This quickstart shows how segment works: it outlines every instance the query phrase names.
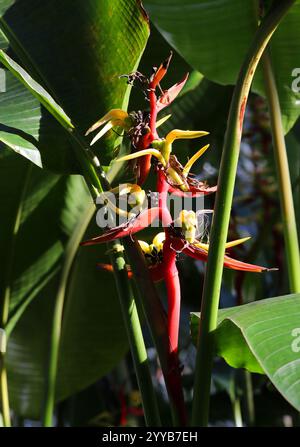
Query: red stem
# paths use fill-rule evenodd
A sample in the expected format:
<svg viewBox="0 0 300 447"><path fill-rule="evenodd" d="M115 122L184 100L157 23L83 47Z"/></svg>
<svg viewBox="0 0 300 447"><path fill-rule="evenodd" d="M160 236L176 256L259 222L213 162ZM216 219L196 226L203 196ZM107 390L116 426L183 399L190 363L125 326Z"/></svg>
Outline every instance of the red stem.
<svg viewBox="0 0 300 447"><path fill-rule="evenodd" d="M166 239L164 244L163 253L163 259L164 277L167 289L168 303L168 330L171 346L172 352L178 352L179 325L180 319L180 303L181 299L180 292L180 285L178 271L176 265L176 251L172 247L170 237L166 231Z"/></svg>
<svg viewBox="0 0 300 447"><path fill-rule="evenodd" d="M172 221L172 217L167 206L167 197L169 186L165 178L162 170L157 168L157 190L159 194L159 207L162 211L160 217L165 229L165 233L166 237L163 250L163 267L164 279L166 284L168 301L168 333L170 342L169 363L170 372L168 376L168 387L170 395L177 409L180 419L181 425L186 425L187 421L186 411L184 401L180 370L177 369L180 368L178 356L178 340L179 334L180 312L181 297L179 277L176 262L176 252L173 250L169 234L166 230L166 228Z"/></svg>
<svg viewBox="0 0 300 447"><path fill-rule="evenodd" d="M164 244L163 255L164 259L163 266L164 279L166 283L168 299L168 332L169 340L168 371L165 379L170 398L175 406L177 412L180 425L186 426L187 419L182 386L180 366L178 356L178 344L180 313L180 304L181 300L180 287L178 272L176 265L176 253L172 248L170 238L165 228L172 222L172 217L167 206L167 197L170 186L166 180L162 169L157 168L157 191L159 194L160 219L165 229L166 236L166 240ZM157 84L168 68L161 65L159 74L150 82L149 87L150 115L150 133L140 142L144 149L148 148L151 144L153 140L159 138L156 128L157 112L157 99L155 91ZM142 157L139 163L139 175L137 181L139 185L143 184L147 177L151 166L151 155Z"/></svg>
<svg viewBox="0 0 300 447"><path fill-rule="evenodd" d="M168 330L172 352L178 352L178 341L180 314L180 300L181 302L180 285L178 271L176 265L176 252L172 247L170 237L168 231L165 231L165 241L163 251L163 259L164 277L167 289L168 303ZM167 196L169 188L169 185L165 179L163 171L158 168L157 173L157 190L159 194L159 208L164 211L164 228L172 222L172 217L167 206Z"/></svg>
<svg viewBox="0 0 300 447"><path fill-rule="evenodd" d="M142 157L139 163L139 175L137 180L137 184L141 186L145 183L146 180L151 167L151 155L146 155Z"/></svg>
<svg viewBox="0 0 300 447"><path fill-rule="evenodd" d="M162 169L158 168L157 169L157 179L156 188L159 195L158 196L158 205L159 209L163 210L163 217L160 212L160 220L163 222L164 228L172 222L172 217L169 211L167 204L167 200L168 196L169 186L165 179L164 174Z"/></svg>
<svg viewBox="0 0 300 447"><path fill-rule="evenodd" d="M163 259L164 277L167 289L168 303L168 330L172 352L178 352L178 341L180 314L180 300L181 302L180 285L178 271L176 265L176 252L172 247L171 240L168 231L165 230L165 241L163 249ZM167 196L169 188L169 185L165 179L163 171L158 168L157 173L157 190L159 194L159 209L163 210L163 214L164 220L164 228L172 222L172 217L167 206Z"/></svg>
<svg viewBox="0 0 300 447"><path fill-rule="evenodd" d="M157 108L157 99L155 91L155 85L153 80L149 85L149 95L148 95L150 103L150 134L145 136L145 137L142 141L142 146L144 146L139 149L147 149L151 145L152 141L158 138L158 135L156 130ZM151 167L151 155L147 155L142 157L139 163L139 174L137 182L139 185L143 185L146 180Z"/></svg>

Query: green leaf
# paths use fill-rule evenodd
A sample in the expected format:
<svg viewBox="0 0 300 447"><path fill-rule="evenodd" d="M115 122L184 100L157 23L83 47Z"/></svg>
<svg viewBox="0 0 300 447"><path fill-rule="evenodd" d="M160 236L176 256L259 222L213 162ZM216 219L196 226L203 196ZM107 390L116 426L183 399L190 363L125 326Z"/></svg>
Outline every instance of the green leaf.
<svg viewBox="0 0 300 447"><path fill-rule="evenodd" d="M69 130L73 129L73 126L69 118L62 109L54 100L44 88L34 80L31 77L23 68L12 59L2 50L0 50L0 61L29 91L32 95L36 97L41 104L51 113L62 126Z"/></svg>
<svg viewBox="0 0 300 447"><path fill-rule="evenodd" d="M136 67L148 37L149 31L148 19L138 0L119 0L112 2L108 0L93 1L67 0L62 3L58 0L47 0L42 3L36 0L22 2L11 0L0 0L0 25L3 35L0 39L1 48L13 51L25 73L1 53L3 61L22 82L26 81L26 85L51 110L51 114L64 121L67 127L73 122L77 129L82 133L111 108L127 108L129 89L124 79L119 80L119 75L133 71ZM7 91L1 94L0 103L0 120L6 132L19 134L18 129L26 133L21 136L30 141L30 136L37 140L43 166L58 172L80 172L73 153L74 145L78 145L78 140L61 128L37 100L31 98L27 90L7 73L6 81ZM106 139L98 143L95 150L100 157L102 163L106 164L112 159L112 150L117 142L116 134L111 132ZM35 79L51 96L50 98L31 78Z"/></svg>
<svg viewBox="0 0 300 447"><path fill-rule="evenodd" d="M299 357L300 345L300 295L296 294L266 299L241 306L219 310L218 323L216 334L216 346L217 354L225 359L228 364L236 368L245 368L252 372L265 373L279 391L296 409L300 410L300 361ZM194 341L197 339L199 314L193 313L191 317L192 334Z"/></svg>
<svg viewBox="0 0 300 447"><path fill-rule="evenodd" d="M209 79L225 85L235 83L243 60L253 36L256 26L255 12L253 0L242 1L238 0L213 1L199 0L186 0L183 6L181 0L167 0L163 2L156 0L145 0L144 4L152 20L168 42L181 54L189 64ZM299 92L292 91L292 73L300 51L300 39L298 30L300 26L300 1L297 0L275 33L271 41L270 50L282 110L284 127L286 131L290 129L299 115L300 109L296 102L299 97ZM260 69L255 78L253 89L260 94L264 95L264 85Z"/></svg>
<svg viewBox="0 0 300 447"><path fill-rule="evenodd" d="M41 161L41 165L53 171L78 172L79 168L72 152L73 150L67 133L41 105L35 97L9 72L5 72L5 82L6 92L0 93L0 130L5 133L5 140L2 141L13 149L16 134L22 138L22 143L21 147L25 145L25 141L31 143L37 150L30 153L30 160L34 163L37 152ZM59 144L59 150L55 150L55 155L53 151Z"/></svg>
<svg viewBox="0 0 300 447"><path fill-rule="evenodd" d="M86 216L87 208L91 208L92 202L81 176L59 176L40 169L8 150L1 150L0 155L0 204L3 210L0 226L0 248L1 252L0 289L1 297L5 290L10 290L10 305L9 320L6 328L9 338L7 357L9 389L12 408L23 417L40 418L49 350L49 344L54 302L57 294L66 245L78 227L78 222ZM94 382L114 367L127 350L127 340L112 275L97 270L96 262L108 262L104 254L105 248L79 248L69 278L66 300L58 374L57 398L62 399ZM93 218L86 238L98 233Z"/></svg>
<svg viewBox="0 0 300 447"><path fill-rule="evenodd" d="M35 145L34 145L29 141L25 139L21 136L17 134L0 131L0 142L4 143L4 144L36 165L42 168L42 165L40 153Z"/></svg>

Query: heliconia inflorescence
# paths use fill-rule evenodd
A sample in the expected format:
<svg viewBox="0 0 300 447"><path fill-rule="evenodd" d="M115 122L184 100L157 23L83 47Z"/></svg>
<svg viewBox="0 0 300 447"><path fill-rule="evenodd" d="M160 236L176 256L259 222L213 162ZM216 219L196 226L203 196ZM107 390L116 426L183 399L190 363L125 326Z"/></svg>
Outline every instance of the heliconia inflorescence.
<svg viewBox="0 0 300 447"><path fill-rule="evenodd" d="M217 187L208 185L191 174L191 170L194 164L209 148L209 144L203 145L183 166L173 153L173 142L179 139L198 139L209 134L205 131L195 131L174 129L163 138L159 137L157 129L165 119L157 120L158 113L173 102L184 86L188 78L188 74L179 82L167 90L162 90L160 84L168 69L171 59L171 54L153 73L149 79L139 72L125 75L129 83L138 82L148 99L151 108L148 112L142 111L128 113L119 109L113 109L100 119L88 130L87 134L101 128L91 142L92 145L114 127L122 129L131 142L131 152L115 160L117 162L136 161L134 171L137 184L131 184L123 190L123 194L130 194L132 203L136 205L146 201L147 195L142 188L153 165L156 178L156 191L158 195L158 206L143 209L142 205L136 214L129 213L127 221L116 227L106 229L102 234L81 243L86 246L108 242L125 237L134 235L152 224L156 219L160 220L163 231L158 232L151 243L140 240L139 243L149 270L151 279L155 282L164 281L167 290L168 302L168 329L170 344L170 356L177 356L181 297L177 263L180 253L192 258L206 262L208 257L209 243L204 243L199 232L197 214L193 211L182 209L178 216L172 216L167 206L167 193L183 197L187 196L194 197L202 196L215 192ZM268 270L267 268L239 261L225 254L224 259L224 266L230 269L252 272L260 272ZM227 249L247 241L248 237L227 243ZM110 264L98 264L102 270L112 271ZM185 419L183 397L180 402L182 419ZM133 277L130 266L127 266L129 279ZM178 402L178 395L175 399L176 389L174 389L174 400ZM158 88L161 96L155 95ZM105 206L110 207L109 200ZM113 209L118 213L118 207Z"/></svg>

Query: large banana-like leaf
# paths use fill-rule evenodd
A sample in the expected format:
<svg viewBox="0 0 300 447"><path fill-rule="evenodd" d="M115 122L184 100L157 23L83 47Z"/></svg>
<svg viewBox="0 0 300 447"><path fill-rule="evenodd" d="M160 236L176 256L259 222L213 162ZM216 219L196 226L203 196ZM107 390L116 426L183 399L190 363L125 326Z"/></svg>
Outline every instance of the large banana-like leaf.
<svg viewBox="0 0 300 447"><path fill-rule="evenodd" d="M152 20L166 39L185 59L190 65L201 72L210 80L224 84L235 84L240 67L253 36L257 24L254 0L209 0L164 0L145 0L144 4ZM300 93L292 90L293 72L300 50L300 38L299 34L300 20L300 1L297 0L274 34L270 44L270 50L282 109L284 128L288 131L299 115L300 109L297 103ZM259 69L252 88L257 92L264 95L264 83Z"/></svg>
<svg viewBox="0 0 300 447"><path fill-rule="evenodd" d="M58 0L46 0L42 2L38 0L0 0L0 26L2 33L0 40L1 48L13 53L13 58L17 57L20 65L51 94L64 110L79 131L83 132L110 108L127 107L129 90L125 80L120 80L119 75L133 71L136 67L147 40L149 29L147 17L139 0L98 0L66 0L62 2ZM11 74L6 73L6 92L0 94L0 115L1 129L5 134L5 143L13 147L15 140L8 142L9 134L17 134L34 145L40 152L43 166L59 172L79 172L72 148L77 143L71 135L59 126L49 114ZM113 132L95 148L103 163L108 163L112 157L111 152L115 144L116 136ZM28 151L18 151L31 159L31 153L36 161L36 153Z"/></svg>
<svg viewBox="0 0 300 447"><path fill-rule="evenodd" d="M9 340L7 357L10 399L15 412L25 417L39 418L44 395L45 377L48 359L53 308L60 280L60 274L65 258L65 248L81 220L85 226L87 210L94 208L81 176L59 176L37 168L27 161L11 152L4 151L0 159L0 186L1 220L0 243L1 257L0 280L0 294L6 289L10 289L10 309L7 329ZM104 251L97 249L80 249L75 259L70 273L66 295L66 303L58 371L57 398L61 399L83 388L98 379L115 365L127 349L126 335L123 326L121 314L112 276L99 272L96 268L97 261L105 261ZM97 232L92 218L90 236ZM20 226L15 223L19 220Z"/></svg>
<svg viewBox="0 0 300 447"><path fill-rule="evenodd" d="M265 373L279 391L296 409L300 410L300 361L299 357L300 347L300 294L265 299L241 306L219 310L218 326L216 332L216 341L217 353L221 356L232 366L236 368L245 368L252 372ZM192 331L194 342L197 338L199 314L194 313L192 317Z"/></svg>

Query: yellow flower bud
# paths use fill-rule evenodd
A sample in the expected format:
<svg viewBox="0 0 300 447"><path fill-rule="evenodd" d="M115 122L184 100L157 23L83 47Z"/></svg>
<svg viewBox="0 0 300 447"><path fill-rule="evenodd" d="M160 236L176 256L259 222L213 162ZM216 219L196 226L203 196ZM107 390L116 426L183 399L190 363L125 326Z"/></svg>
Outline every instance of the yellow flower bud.
<svg viewBox="0 0 300 447"><path fill-rule="evenodd" d="M163 245L165 240L165 232L159 232L153 239L153 246L155 246L157 250L157 251L161 251L163 249Z"/></svg>
<svg viewBox="0 0 300 447"><path fill-rule="evenodd" d="M144 254L151 254L151 252L150 245L146 242L142 240L138 240L138 242Z"/></svg>
<svg viewBox="0 0 300 447"><path fill-rule="evenodd" d="M187 242L192 243L194 242L196 237L197 223L197 218L196 213L192 211L182 210L179 215L179 218L177 219L177 223L181 226L184 237Z"/></svg>

